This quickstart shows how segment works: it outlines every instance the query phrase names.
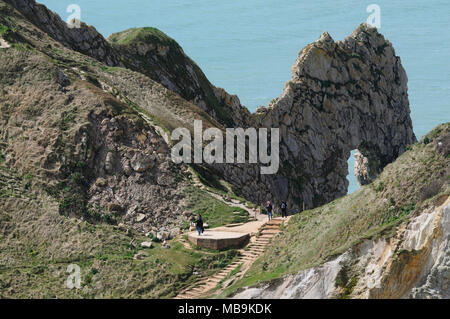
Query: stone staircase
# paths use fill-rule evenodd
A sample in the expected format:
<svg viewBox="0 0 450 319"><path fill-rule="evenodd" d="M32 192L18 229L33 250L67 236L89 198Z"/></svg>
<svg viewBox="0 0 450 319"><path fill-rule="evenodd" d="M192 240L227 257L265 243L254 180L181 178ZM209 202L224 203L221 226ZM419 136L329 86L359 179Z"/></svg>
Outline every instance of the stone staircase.
<svg viewBox="0 0 450 319"><path fill-rule="evenodd" d="M239 256L235 261L211 277L201 278L191 286L184 290L177 296L174 298L179 299L198 299L204 297L220 283L225 281L230 282L242 277L254 261L264 253L265 249L275 235L280 232L280 225L289 219L275 218L264 224L260 229L258 233L246 248L239 250ZM235 270L239 267L241 268L237 271Z"/></svg>

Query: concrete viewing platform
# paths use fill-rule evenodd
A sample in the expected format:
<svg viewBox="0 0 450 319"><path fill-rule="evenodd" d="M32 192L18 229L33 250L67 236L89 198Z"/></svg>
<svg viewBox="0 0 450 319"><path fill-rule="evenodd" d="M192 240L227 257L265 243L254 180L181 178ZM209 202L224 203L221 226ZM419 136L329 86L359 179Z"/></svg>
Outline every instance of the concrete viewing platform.
<svg viewBox="0 0 450 319"><path fill-rule="evenodd" d="M198 247L219 250L233 248L242 248L249 242L250 238L250 234L248 233L227 231L206 230L199 236L197 232L193 232L188 235L189 240Z"/></svg>
<svg viewBox="0 0 450 319"><path fill-rule="evenodd" d="M217 250L220 250L232 248L241 248L248 244L251 236L255 235L258 231L265 223L267 219L266 215L256 215L256 220L232 227L229 227L230 225L205 230L203 234L199 236L196 231L188 233L188 239L194 244L199 247Z"/></svg>

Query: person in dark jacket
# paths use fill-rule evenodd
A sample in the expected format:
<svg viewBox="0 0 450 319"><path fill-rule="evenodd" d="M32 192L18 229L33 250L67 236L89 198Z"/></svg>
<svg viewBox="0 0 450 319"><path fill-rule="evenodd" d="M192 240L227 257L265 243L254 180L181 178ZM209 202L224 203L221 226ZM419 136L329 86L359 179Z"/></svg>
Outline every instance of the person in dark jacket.
<svg viewBox="0 0 450 319"><path fill-rule="evenodd" d="M202 216L199 214L198 213L198 218L196 222L196 228L198 232L199 237L204 230L203 225L203 223Z"/></svg>
<svg viewBox="0 0 450 319"><path fill-rule="evenodd" d="M273 216L272 210L272 206L270 202L271 201L267 201L265 208L266 208L268 216L269 222L272 218L272 214Z"/></svg>
<svg viewBox="0 0 450 319"><path fill-rule="evenodd" d="M280 206L282 215L282 219L283 218L287 217L287 203L284 201L282 201Z"/></svg>

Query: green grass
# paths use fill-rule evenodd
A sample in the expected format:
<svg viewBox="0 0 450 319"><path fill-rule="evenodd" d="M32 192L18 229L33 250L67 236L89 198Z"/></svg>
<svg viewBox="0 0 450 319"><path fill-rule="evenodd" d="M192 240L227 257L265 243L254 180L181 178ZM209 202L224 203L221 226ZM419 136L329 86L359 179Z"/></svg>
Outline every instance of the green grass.
<svg viewBox="0 0 450 319"><path fill-rule="evenodd" d="M101 68L104 72L111 73L117 72L123 69L119 67L112 67L104 65L102 65Z"/></svg>
<svg viewBox="0 0 450 319"><path fill-rule="evenodd" d="M191 186L186 189L185 194L188 199L189 197L189 204L188 208L196 215L201 214L204 220L209 226L211 228L233 223L247 222L249 218L247 211L239 207L229 206L223 202L213 197L208 193L198 189L197 187Z"/></svg>
<svg viewBox="0 0 450 319"><path fill-rule="evenodd" d="M3 35L10 30L8 27L0 24L0 35Z"/></svg>
<svg viewBox="0 0 450 319"><path fill-rule="evenodd" d="M161 31L155 28L151 27L144 27L142 28L134 28L130 29L117 33L111 35L108 40L113 43L117 44L121 44L125 45L138 42L151 43L157 43L165 45L178 45L174 40Z"/></svg>
<svg viewBox="0 0 450 319"><path fill-rule="evenodd" d="M237 195L233 190L232 185L219 176L218 173L213 171L209 168L205 166L195 165L197 164L191 164L192 171L200 181L204 185L208 191L219 195L223 197L228 200L233 199L238 201L250 207L255 208L258 206L246 200L242 197Z"/></svg>

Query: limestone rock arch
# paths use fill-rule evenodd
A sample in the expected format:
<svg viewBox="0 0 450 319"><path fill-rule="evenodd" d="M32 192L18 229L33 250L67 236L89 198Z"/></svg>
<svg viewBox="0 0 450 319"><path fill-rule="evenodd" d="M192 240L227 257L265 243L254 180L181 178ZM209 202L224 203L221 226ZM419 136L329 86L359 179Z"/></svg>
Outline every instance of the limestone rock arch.
<svg viewBox="0 0 450 319"><path fill-rule="evenodd" d="M259 109L246 125L260 127L278 127L280 131L280 169L277 175L260 175L249 165L224 169L226 178L241 189L245 197L260 203L271 198L275 203L286 199L290 207L294 209L315 207L331 201L347 193L348 183L346 177L348 173L347 161L352 150L357 149L356 175L361 185L370 183L385 167L405 151L406 146L416 141L411 122L407 88L407 76L391 44L376 29L362 23L353 33L342 41L335 42L326 31L319 39L302 50L292 68L292 78L286 85L281 96L273 101L267 108Z"/></svg>

